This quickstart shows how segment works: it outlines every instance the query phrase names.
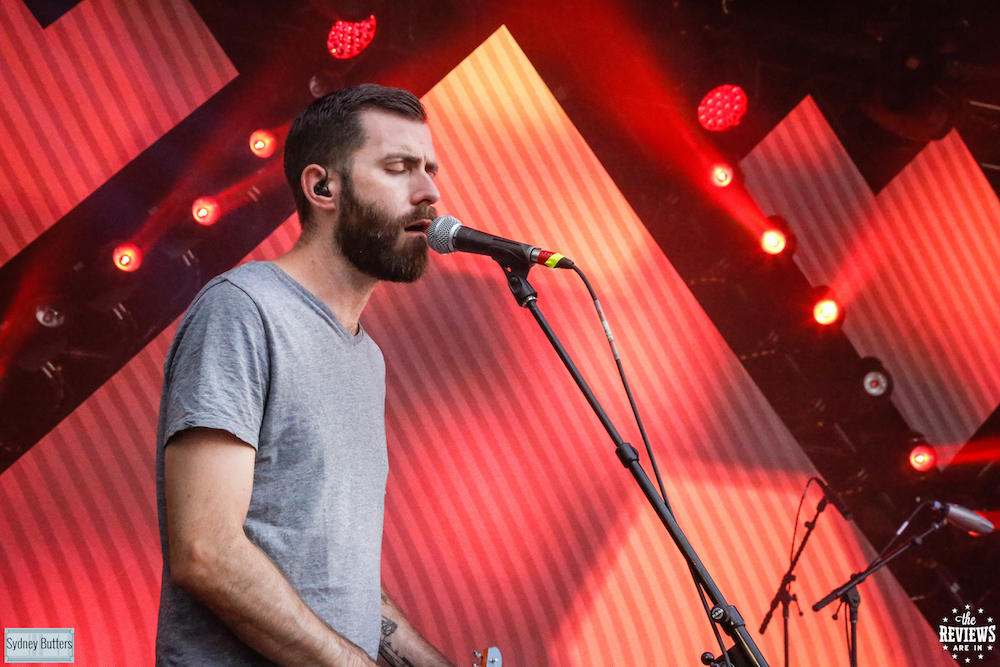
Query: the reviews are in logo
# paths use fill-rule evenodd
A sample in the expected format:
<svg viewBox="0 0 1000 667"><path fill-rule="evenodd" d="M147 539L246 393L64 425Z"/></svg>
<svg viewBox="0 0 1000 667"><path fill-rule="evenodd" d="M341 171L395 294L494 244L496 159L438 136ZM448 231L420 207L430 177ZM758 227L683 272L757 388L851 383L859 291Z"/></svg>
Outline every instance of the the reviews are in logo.
<svg viewBox="0 0 1000 667"><path fill-rule="evenodd" d="M988 652L992 652L997 643L996 626L993 616L986 616L983 608L974 609L967 603L963 609L953 608L950 616L944 616L938 628L939 639L946 651L950 652L951 656L963 664L985 659Z"/></svg>

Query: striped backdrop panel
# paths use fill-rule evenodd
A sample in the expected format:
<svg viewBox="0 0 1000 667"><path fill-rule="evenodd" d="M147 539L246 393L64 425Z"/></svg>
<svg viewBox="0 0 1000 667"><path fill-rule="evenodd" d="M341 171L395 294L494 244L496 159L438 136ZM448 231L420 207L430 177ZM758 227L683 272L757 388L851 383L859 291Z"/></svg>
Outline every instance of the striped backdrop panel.
<svg viewBox="0 0 1000 667"><path fill-rule="evenodd" d="M485 257L434 257L426 277L417 284L380 286L366 311L363 324L383 348L389 369L387 411L391 469L387 499L383 573L386 585L419 628L459 665L467 662L471 649L498 644L511 665L691 664L713 641L682 560L616 458L611 444L526 311L514 305L499 268ZM469 224L564 251L586 269L599 291L616 334L681 524L731 603L737 604L754 633L787 565L786 552L800 491L813 469L506 30L500 29L425 97L441 167L442 211L454 214ZM5 626L77 627L79 664L147 664L151 661L159 569L154 500L153 447L162 363L173 326L0 478L0 502L15 509L0 516L0 616ZM585 291L572 273L535 269L531 276L543 309L625 437L638 444L603 335ZM945 665L935 636L888 572L866 582L859 656L864 664ZM851 526L832 513L824 515L801 564L795 590L804 602L815 601L862 565L871 550ZM841 624L812 613L792 620L792 658L796 663L835 664L845 659ZM291 219L252 255L271 258L292 245L296 223ZM759 641L772 664L779 664L781 636L776 624ZM123 641L132 642L126 652L108 659Z"/></svg>
<svg viewBox="0 0 1000 667"><path fill-rule="evenodd" d="M843 329L861 355L878 356L895 379L894 402L911 427L924 433L932 444L942 445L943 463L965 443L1000 403L1000 332L1000 277L994 267L1000 254L1000 202L956 130L925 148L878 196L874 196L813 100L807 97L742 162L748 190L766 214L780 214L788 220L800 242L795 260L813 285L827 284L849 306Z"/></svg>
<svg viewBox="0 0 1000 667"><path fill-rule="evenodd" d="M44 31L22 1L0 2L0 145L6 147L0 153L0 265L7 261L237 75L234 68L189 2L166 0L84 0Z"/></svg>

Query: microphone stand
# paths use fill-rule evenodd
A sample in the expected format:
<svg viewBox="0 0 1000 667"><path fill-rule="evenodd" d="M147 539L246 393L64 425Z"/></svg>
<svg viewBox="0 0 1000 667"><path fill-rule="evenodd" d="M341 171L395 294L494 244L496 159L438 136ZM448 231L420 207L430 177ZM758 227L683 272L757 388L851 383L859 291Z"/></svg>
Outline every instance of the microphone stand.
<svg viewBox="0 0 1000 667"><path fill-rule="evenodd" d="M823 512L829 503L828 499L824 496L817 505L816 512L812 520L805 523L806 530L798 549L791 561L790 566L783 578L759 629L760 634L764 634L778 605L781 604L782 610L784 637L784 666L789 667L789 611L790 603L794 600L798 606L797 596L791 593L791 583L796 579L793 572L817 523L819 515Z"/></svg>
<svg viewBox="0 0 1000 667"><path fill-rule="evenodd" d="M537 293L526 279L531 265L523 255L512 252L502 259L499 254L492 256L505 271L509 287L519 306L529 309L613 441L620 461L631 473L692 570L696 580L713 604L710 615L734 641L738 650L748 662L746 667L768 667L766 661L751 637L736 607L729 605L677 523L673 515L640 465L637 450L621 437L537 305ZM729 657L726 651L720 660L729 663Z"/></svg>
<svg viewBox="0 0 1000 667"><path fill-rule="evenodd" d="M844 584L833 591L820 601L813 605L813 611L818 612L837 598L849 607L849 618L851 626L850 635L850 667L857 667L857 634L858 610L861 599L856 586L887 564L914 544L920 544L927 535L941 528L944 524L943 517L933 523L930 528L918 535L912 536L897 548L882 558L876 560L863 572L855 574Z"/></svg>

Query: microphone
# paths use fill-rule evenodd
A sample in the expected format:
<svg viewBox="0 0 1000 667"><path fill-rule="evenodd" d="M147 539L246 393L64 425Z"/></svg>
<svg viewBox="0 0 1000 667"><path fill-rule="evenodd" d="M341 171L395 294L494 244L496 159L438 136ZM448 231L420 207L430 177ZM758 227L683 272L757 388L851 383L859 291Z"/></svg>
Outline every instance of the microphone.
<svg viewBox="0 0 1000 667"><path fill-rule="evenodd" d="M837 510L845 520L849 521L854 518L850 509L841 497L822 480L818 477L814 477L826 498Z"/></svg>
<svg viewBox="0 0 1000 667"><path fill-rule="evenodd" d="M988 534L994 531L994 524L970 509L951 503L942 503L935 501L933 505L933 510L943 517L945 521L961 529L981 535Z"/></svg>
<svg viewBox="0 0 1000 667"><path fill-rule="evenodd" d="M432 221L427 231L427 242L431 249L440 254L447 254L457 251L489 256L501 263L511 258L553 268L571 269L575 266L572 260L560 254L522 243L506 239L472 229L463 225L460 221L452 216L441 216Z"/></svg>

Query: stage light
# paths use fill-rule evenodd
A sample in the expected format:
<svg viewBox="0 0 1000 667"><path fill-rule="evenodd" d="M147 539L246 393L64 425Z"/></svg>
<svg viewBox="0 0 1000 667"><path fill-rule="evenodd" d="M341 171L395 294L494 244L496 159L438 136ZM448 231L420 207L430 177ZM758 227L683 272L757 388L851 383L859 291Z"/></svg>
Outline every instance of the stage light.
<svg viewBox="0 0 1000 667"><path fill-rule="evenodd" d="M909 458L911 466L916 470L920 472L926 472L934 468L937 462L937 456L935 451L931 446L924 444L914 446L910 453Z"/></svg>
<svg viewBox="0 0 1000 667"><path fill-rule="evenodd" d="M266 130L257 130L251 134L249 143L251 151L257 156L261 158L269 158L275 151L277 144L274 134Z"/></svg>
<svg viewBox="0 0 1000 667"><path fill-rule="evenodd" d="M761 247L767 254L776 255L784 251L787 245L787 239L785 235L782 231L775 229L771 229L764 232L761 237Z"/></svg>
<svg viewBox="0 0 1000 667"><path fill-rule="evenodd" d="M356 56L368 46L374 37L376 29L376 17L372 14L367 20L356 22L351 22L339 20L333 25L328 37L327 47L333 57L339 59L348 59Z"/></svg>
<svg viewBox="0 0 1000 667"><path fill-rule="evenodd" d="M712 166L711 171L711 175L712 183L718 187L723 187L727 186L732 182L734 174L732 168L728 165L720 163Z"/></svg>
<svg viewBox="0 0 1000 667"><path fill-rule="evenodd" d="M125 272L132 272L136 270L141 266L142 258L142 252L137 246L131 243L123 243L115 248L113 254L113 261L116 267Z"/></svg>
<svg viewBox="0 0 1000 667"><path fill-rule="evenodd" d="M216 200L211 197L201 197L196 200L192 207L192 216L197 223L204 226L208 226L214 224L219 218L221 214L221 208Z"/></svg>
<svg viewBox="0 0 1000 667"><path fill-rule="evenodd" d="M775 256L791 257L797 249L797 239L786 220L778 215L771 215L766 218L767 225L760 237L761 246L765 253Z"/></svg>
<svg viewBox="0 0 1000 667"><path fill-rule="evenodd" d="M814 320L822 325L828 325L832 324L838 320L840 316L840 308L838 304L834 299L828 297L822 299L815 304L813 311Z"/></svg>
<svg viewBox="0 0 1000 667"><path fill-rule="evenodd" d="M890 387L890 380L886 374L878 371L871 371L864 376L863 381L864 388L867 393L872 396L879 397L885 395L888 391Z"/></svg>
<svg viewBox="0 0 1000 667"><path fill-rule="evenodd" d="M745 93L740 87L732 85L723 85L712 90L703 98L698 108L698 115L699 121L704 128L711 131L722 131L738 125L747 109L747 97Z"/></svg>
<svg viewBox="0 0 1000 667"><path fill-rule="evenodd" d="M892 378L877 358L873 357L865 357L861 361L862 384L865 391L868 395L875 398L884 399L889 397L893 391L894 385Z"/></svg>
<svg viewBox="0 0 1000 667"><path fill-rule="evenodd" d="M36 309L36 320L43 326L49 328L56 328L62 325L65 320L65 313L53 306L48 304L40 304Z"/></svg>

